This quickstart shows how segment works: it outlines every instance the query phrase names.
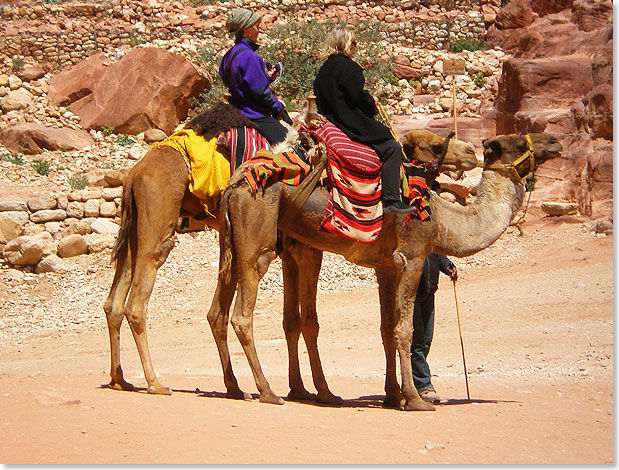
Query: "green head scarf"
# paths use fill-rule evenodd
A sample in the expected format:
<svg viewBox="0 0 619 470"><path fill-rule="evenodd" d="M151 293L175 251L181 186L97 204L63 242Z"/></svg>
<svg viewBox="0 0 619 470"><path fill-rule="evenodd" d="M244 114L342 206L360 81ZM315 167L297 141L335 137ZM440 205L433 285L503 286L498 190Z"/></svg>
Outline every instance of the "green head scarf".
<svg viewBox="0 0 619 470"><path fill-rule="evenodd" d="M226 27L230 32L235 33L241 31L243 31L252 26L260 20L259 15L247 9L241 8L237 8L232 10L228 16L226 23Z"/></svg>

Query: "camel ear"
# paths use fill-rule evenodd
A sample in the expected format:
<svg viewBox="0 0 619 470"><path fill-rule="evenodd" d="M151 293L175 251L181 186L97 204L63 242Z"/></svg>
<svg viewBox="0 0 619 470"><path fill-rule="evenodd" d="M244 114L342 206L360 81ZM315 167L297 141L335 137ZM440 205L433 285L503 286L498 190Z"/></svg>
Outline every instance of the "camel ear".
<svg viewBox="0 0 619 470"><path fill-rule="evenodd" d="M503 153L502 147L500 143L497 139L492 139L483 141L484 153L484 161L489 162L499 159Z"/></svg>

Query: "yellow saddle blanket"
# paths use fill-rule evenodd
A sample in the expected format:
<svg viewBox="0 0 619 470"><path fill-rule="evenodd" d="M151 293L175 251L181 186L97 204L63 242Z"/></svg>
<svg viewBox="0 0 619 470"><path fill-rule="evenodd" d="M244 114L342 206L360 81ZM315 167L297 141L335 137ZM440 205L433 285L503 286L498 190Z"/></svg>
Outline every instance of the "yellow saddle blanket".
<svg viewBox="0 0 619 470"><path fill-rule="evenodd" d="M207 140L192 129L185 129L175 132L163 141L156 144L156 146L167 145L178 151L185 159L189 169L189 191L200 199L207 213L215 209L230 177L230 162L224 155L217 150L217 137Z"/></svg>

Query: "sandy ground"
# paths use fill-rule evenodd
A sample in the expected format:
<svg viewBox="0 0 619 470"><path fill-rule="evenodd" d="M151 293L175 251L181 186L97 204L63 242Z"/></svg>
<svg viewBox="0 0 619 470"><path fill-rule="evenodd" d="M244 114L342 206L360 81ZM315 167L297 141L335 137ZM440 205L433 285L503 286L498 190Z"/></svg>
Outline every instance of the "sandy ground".
<svg viewBox="0 0 619 470"><path fill-rule="evenodd" d="M469 401L463 369L453 284L443 275L437 295L436 333L430 356L434 385L445 401L433 412L407 412L382 408L384 369L376 290L362 287L343 292L320 291L318 303L321 326L319 343L327 379L333 392L345 398L344 406L333 407L291 401L281 406L226 399L215 345L205 315L186 316L182 297L156 287L151 306L165 306L150 323L149 336L154 365L163 383L173 388L173 396L148 396L135 346L127 327L123 331L122 359L126 377L141 389L137 393L108 390L109 347L101 305L83 305L98 324L95 331L77 328L23 338L2 346L0 370L0 463L84 464L241 463L262 464L608 464L613 463L613 236L597 236L583 229L583 221L573 217L548 218L530 217L522 238L512 229L487 251L496 253L474 264L455 260L461 269L457 289L470 393ZM281 323L281 294L261 293L254 324L261 363L274 391L284 397L288 393L286 348ZM235 371L243 389L255 394L256 388L239 344L231 330L231 345ZM307 388L313 390L307 357L303 347L302 366ZM210 303L211 288L192 301L206 311ZM524 255L501 258L500 250L521 250ZM178 257L194 255L181 244L173 253ZM101 283L110 282L111 268L102 268ZM185 273L185 281L202 276ZM65 294L50 290L47 298Z"/></svg>

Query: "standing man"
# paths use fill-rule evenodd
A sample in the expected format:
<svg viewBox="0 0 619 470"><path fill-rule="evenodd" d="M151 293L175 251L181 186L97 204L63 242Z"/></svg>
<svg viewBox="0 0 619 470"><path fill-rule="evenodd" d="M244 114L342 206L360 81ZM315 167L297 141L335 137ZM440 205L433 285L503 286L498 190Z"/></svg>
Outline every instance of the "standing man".
<svg viewBox="0 0 619 470"><path fill-rule="evenodd" d="M429 402L438 403L441 399L435 390L431 382L431 374L427 359L433 337L435 310L435 293L438 288L439 271L449 275L452 281L456 281L458 276L456 266L445 256L432 253L425 259L422 272L417 291L414 308L413 323L414 328L411 347L411 355L412 371L414 383L422 399Z"/></svg>
<svg viewBox="0 0 619 470"><path fill-rule="evenodd" d="M265 63L256 52L258 48L257 40L261 29L261 19L259 15L247 9L237 8L230 12L226 24L226 28L235 35L235 45L226 52L219 65L219 74L231 94L229 102L238 109L246 116L257 124L260 133L273 145L285 140L287 130L279 121L285 112L285 105L275 97L270 88L270 83L276 78L278 73L277 69L273 68L267 72Z"/></svg>

